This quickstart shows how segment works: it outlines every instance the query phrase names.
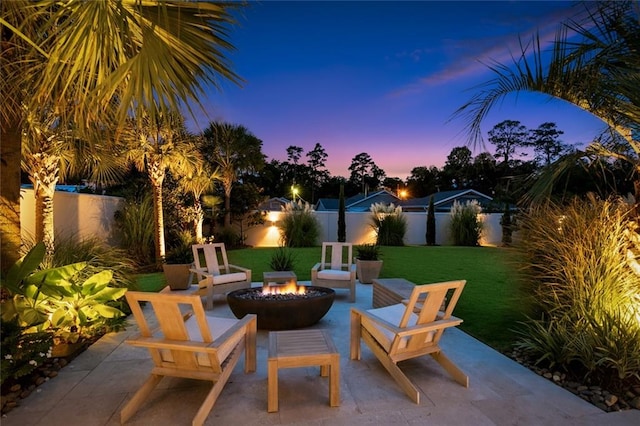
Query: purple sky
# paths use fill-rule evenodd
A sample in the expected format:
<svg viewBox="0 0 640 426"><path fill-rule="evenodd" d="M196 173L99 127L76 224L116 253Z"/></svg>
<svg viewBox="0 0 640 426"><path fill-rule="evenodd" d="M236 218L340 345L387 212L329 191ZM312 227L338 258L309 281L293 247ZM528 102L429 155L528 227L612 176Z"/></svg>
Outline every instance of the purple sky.
<svg viewBox="0 0 640 426"><path fill-rule="evenodd" d="M545 44L552 42L558 24L576 13L574 2L509 1L335 2L292 2L264 1L249 4L229 38L237 50L229 54L234 70L246 81L241 88L224 81L222 92L211 91L207 99L201 99L208 115L198 114L197 123L188 125L194 132L206 127L210 120L221 120L243 125L263 141L263 151L269 159L286 160L286 148L291 145L303 147L305 154L319 142L328 154L327 166L332 175L348 177L352 157L365 151L389 177L406 178L413 167L434 165L442 168L451 149L466 143L462 120L448 121L455 110L472 96L475 86L492 78L492 74L484 64L494 60L509 64L511 55L519 51L518 36L527 41L536 30ZM587 144L604 126L599 120L569 104L537 94L511 96L483 122L483 136L496 124L506 119L517 120L532 130L547 121L555 122L565 133L561 139L568 144ZM475 156L484 149L471 147Z"/></svg>

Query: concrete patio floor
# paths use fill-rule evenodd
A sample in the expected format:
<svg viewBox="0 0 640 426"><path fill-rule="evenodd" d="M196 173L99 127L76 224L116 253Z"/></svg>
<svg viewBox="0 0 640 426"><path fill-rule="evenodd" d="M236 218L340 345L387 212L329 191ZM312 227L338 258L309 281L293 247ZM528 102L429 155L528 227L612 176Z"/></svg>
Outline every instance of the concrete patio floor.
<svg viewBox="0 0 640 426"><path fill-rule="evenodd" d="M470 387L466 389L455 382L429 356L399 364L421 391L421 403L417 406L404 394L365 345L360 362L349 360L349 309L353 306L371 308L372 286L358 284L356 304L348 303L345 290L337 290L335 303L329 312L314 328L328 329L341 355L340 388L342 405L333 408L328 405L328 379L320 377L318 368L281 369L279 376L279 412L267 414L267 331L258 331L258 367L256 373L244 374L241 359L207 419L208 425L406 425L410 424L443 425L640 425L640 411L632 410L614 413L606 413L536 374L457 329L446 330L441 342L443 349L453 361L469 375ZM120 409L147 377L152 365L147 351L122 343L138 329L133 324L122 332L108 334L62 369L57 377L42 385L1 420L2 426L48 425L115 425L120 423ZM210 387L208 383L191 380L165 378L127 425L189 425ZM219 300L210 315L233 317L225 302Z"/></svg>

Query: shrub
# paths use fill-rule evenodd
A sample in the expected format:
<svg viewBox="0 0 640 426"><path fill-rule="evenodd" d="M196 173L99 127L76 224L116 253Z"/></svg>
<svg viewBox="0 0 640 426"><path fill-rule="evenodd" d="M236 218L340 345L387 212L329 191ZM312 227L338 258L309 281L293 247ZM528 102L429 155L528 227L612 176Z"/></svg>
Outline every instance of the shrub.
<svg viewBox="0 0 640 426"><path fill-rule="evenodd" d="M450 224L451 236L453 241L453 245L460 246L475 246L479 245L479 241L482 229L482 223L477 216L481 213L481 208L479 204L476 200L469 200L464 205L454 200L450 213L451 217Z"/></svg>
<svg viewBox="0 0 640 426"><path fill-rule="evenodd" d="M214 241L221 243L224 243L226 248L232 248L240 246L240 236L238 232L231 226L226 226L214 233Z"/></svg>
<svg viewBox="0 0 640 426"><path fill-rule="evenodd" d="M46 332L24 333L22 329L18 324L16 320L10 321L2 321L0 329L0 345L2 348L2 356L0 359L0 384L2 384L8 379L17 379L30 373L43 364L47 358L51 357L52 338L51 334Z"/></svg>
<svg viewBox="0 0 640 426"><path fill-rule="evenodd" d="M435 215L434 198L435 197L431 196L429 202L427 215L426 232L425 236L427 245L432 246L436 244L436 224Z"/></svg>
<svg viewBox="0 0 640 426"><path fill-rule="evenodd" d="M129 257L135 261L139 266L143 266L155 265L154 225L153 204L151 197L147 195L140 203L134 202L128 202L122 210L116 212L115 217L116 233L119 238L121 247L125 249L129 253Z"/></svg>
<svg viewBox="0 0 640 426"><path fill-rule="evenodd" d="M316 245L320 232L320 225L311 206L305 202L299 201L285 204L282 208L284 214L282 220L277 224L280 230L283 245L289 247L311 247Z"/></svg>
<svg viewBox="0 0 640 426"><path fill-rule="evenodd" d="M531 208L519 222L522 235L520 246L523 272L539 316L526 323L519 346L538 360L560 365L567 369L576 372L576 364L583 375L605 382L611 378L640 380L640 303L640 279L634 272L627 258L632 236L636 234L631 218L631 207L619 200L601 201L592 196L585 200L574 199L568 206L547 205ZM562 346L564 351L552 349Z"/></svg>
<svg viewBox="0 0 640 426"><path fill-rule="evenodd" d="M408 224L400 206L396 206L392 203L388 205L381 203L375 203L370 206L371 216L371 226L376 231L377 237L376 244L388 246L404 246L404 237L407 231Z"/></svg>

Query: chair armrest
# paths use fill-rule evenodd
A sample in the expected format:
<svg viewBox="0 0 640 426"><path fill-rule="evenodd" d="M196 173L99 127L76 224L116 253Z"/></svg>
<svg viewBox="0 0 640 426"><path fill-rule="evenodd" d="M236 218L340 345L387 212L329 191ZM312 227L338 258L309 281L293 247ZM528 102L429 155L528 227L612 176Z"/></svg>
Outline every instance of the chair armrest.
<svg viewBox="0 0 640 426"><path fill-rule="evenodd" d="M318 273L322 268L322 263L317 263L312 267L311 272L311 279L313 285L314 283L318 279L317 275Z"/></svg>
<svg viewBox="0 0 640 426"><path fill-rule="evenodd" d="M247 277L247 281L251 282L251 275L252 271L250 269L243 267L231 264L229 264L229 269L231 273L232 269L234 271L241 272L245 272Z"/></svg>
<svg viewBox="0 0 640 426"><path fill-rule="evenodd" d="M356 313L360 315L361 317L365 317L371 321L376 323L394 333L398 333L407 329L400 328L393 324L381 318L366 311L356 308L351 308L351 311Z"/></svg>
<svg viewBox="0 0 640 426"><path fill-rule="evenodd" d="M411 326L400 330L402 330L398 332L398 337L405 337L426 332L442 330L447 328L456 326L462 323L464 321L458 318L452 317L450 319L442 320L437 320L427 324Z"/></svg>

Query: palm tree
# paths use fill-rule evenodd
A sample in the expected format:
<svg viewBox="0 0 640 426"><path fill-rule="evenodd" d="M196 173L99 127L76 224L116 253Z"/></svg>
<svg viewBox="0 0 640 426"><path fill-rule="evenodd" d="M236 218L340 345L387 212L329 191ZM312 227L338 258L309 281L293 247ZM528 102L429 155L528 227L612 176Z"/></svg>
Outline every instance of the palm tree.
<svg viewBox="0 0 640 426"><path fill-rule="evenodd" d="M2 99L0 145L2 176L0 196L0 230L2 234L1 269L6 270L20 257L20 173L22 133L24 126L23 106L32 111L45 104L57 113L62 123L74 122L81 131L92 131L92 123L105 121L108 111L114 111L115 126L123 126L128 116L142 117L144 111L151 120L194 101L199 105L198 95L203 95L207 85L218 87L223 78L237 83L241 80L230 68L223 52L233 47L226 39L228 26L234 23L229 10L242 4L181 0L151 1L127 0L116 1L54 0L14 0L0 2L1 48L0 67L0 95Z"/></svg>
<svg viewBox="0 0 640 426"><path fill-rule="evenodd" d="M636 1L586 3L587 19L582 23L573 20L563 24L558 32L549 64L543 67L543 53L538 36L530 46L523 46L521 54L511 65L497 63L489 66L496 74L495 78L486 83L482 89L454 113L454 117L461 116L466 120L471 144L482 140L480 125L490 110L507 95L524 91L540 92L555 98L565 100L598 117L613 131L618 133L620 137L598 138L582 152L577 154L594 158L605 157L627 161L635 168L634 186L637 205L640 209L640 141L637 133L640 129L640 85L638 79L640 67L640 29L639 8ZM540 186L549 187L550 183L568 169L568 161L549 168ZM582 38L575 43L572 32ZM616 143L621 138L626 146Z"/></svg>
<svg viewBox="0 0 640 426"><path fill-rule="evenodd" d="M217 167L219 172L219 179L223 187L225 202L224 226L228 228L231 224L231 191L240 174L258 171L264 166L265 158L261 151L262 141L255 136L243 126L219 122L210 122L209 127L204 130L201 151L206 160Z"/></svg>
<svg viewBox="0 0 640 426"><path fill-rule="evenodd" d="M49 109L43 112L25 112L25 121L22 145L22 168L28 175L34 187L35 205L35 236L36 242L42 241L45 245L48 257L54 253L54 199L55 187L59 180L71 176L80 176L91 177L92 182L114 181L120 168L118 161L100 142L90 144L75 137L73 128L64 127L60 121Z"/></svg>
<svg viewBox="0 0 640 426"><path fill-rule="evenodd" d="M190 173L201 160L198 155L197 149L192 142L193 138L186 130L182 116L178 113L168 113L170 114L157 116L155 120L147 116L141 121L131 122L131 131L126 133L130 144L125 156L138 170L147 172L152 188L154 216L154 239L156 263L160 265L163 261L165 256L165 244L162 193L162 186L168 169L175 177Z"/></svg>
<svg viewBox="0 0 640 426"><path fill-rule="evenodd" d="M203 207L202 197L207 191L214 189L214 181L219 178L217 170L212 173L208 168L206 163L200 162L190 171L181 178L179 182L180 186L187 192L192 194L194 201L193 209L194 211L194 228L196 241L200 243L204 242L203 233L204 212Z"/></svg>

